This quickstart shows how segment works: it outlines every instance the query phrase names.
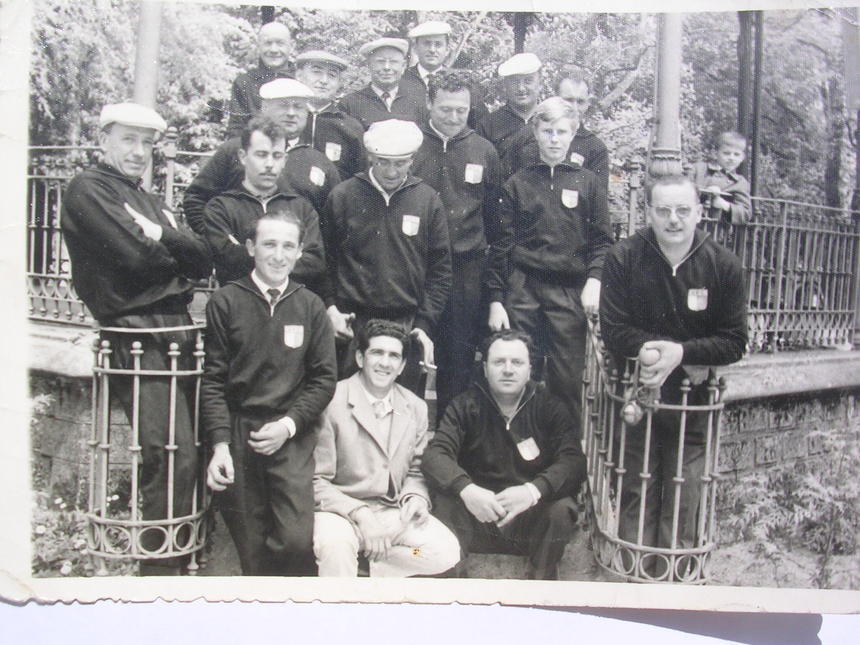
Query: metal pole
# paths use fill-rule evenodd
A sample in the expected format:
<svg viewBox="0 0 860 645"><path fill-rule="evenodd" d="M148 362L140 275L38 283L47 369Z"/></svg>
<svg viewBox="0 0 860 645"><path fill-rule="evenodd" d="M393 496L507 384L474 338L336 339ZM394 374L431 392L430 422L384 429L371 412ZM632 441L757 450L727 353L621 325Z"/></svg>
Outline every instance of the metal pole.
<svg viewBox="0 0 860 645"><path fill-rule="evenodd" d="M133 98L135 102L156 109L156 103L158 79L158 59L162 6L161 2L150 0L142 0L140 6L134 74L134 85ZM151 186L152 170L151 165L145 172L143 179L143 184L147 189Z"/></svg>
<svg viewBox="0 0 860 645"><path fill-rule="evenodd" d="M667 14L660 16L658 39L657 68L655 94L655 127L648 171L651 178L682 173L680 150L680 112L682 20L681 14Z"/></svg>
<svg viewBox="0 0 860 645"><path fill-rule="evenodd" d="M756 11L754 20L755 26L755 44L753 78L753 105L751 141L750 179L751 189L751 195L758 195L758 165L760 150L760 128L762 88L764 35L763 16L763 11Z"/></svg>

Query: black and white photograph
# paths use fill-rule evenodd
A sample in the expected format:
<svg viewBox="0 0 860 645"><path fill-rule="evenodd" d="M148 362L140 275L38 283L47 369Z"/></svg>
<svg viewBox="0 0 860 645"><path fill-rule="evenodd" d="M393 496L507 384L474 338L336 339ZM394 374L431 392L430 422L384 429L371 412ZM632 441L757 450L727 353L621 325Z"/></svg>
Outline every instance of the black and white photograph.
<svg viewBox="0 0 860 645"><path fill-rule="evenodd" d="M19 282L8 349L24 356L10 428L26 477L4 493L24 535L1 556L19 576L14 598L173 598L452 602L852 613L860 606L860 14L856 7L770 6L676 13L566 6L460 10L450 7L346 8L300 3L252 4L140 0L35 0L11 18L30 27L14 57L27 67L14 172L5 173L16 266L3 265Z"/></svg>

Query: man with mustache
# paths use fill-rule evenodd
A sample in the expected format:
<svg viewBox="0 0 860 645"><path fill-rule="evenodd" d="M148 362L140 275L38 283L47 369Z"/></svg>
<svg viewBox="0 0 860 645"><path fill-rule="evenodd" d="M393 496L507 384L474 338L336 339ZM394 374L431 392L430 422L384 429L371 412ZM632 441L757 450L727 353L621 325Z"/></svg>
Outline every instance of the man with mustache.
<svg viewBox="0 0 860 645"><path fill-rule="evenodd" d="M330 191L340 180L340 175L331 161L322 153L302 141L308 117L308 101L314 97L314 91L294 79L281 78L266 84L259 89L262 100L261 114L275 120L284 128L287 146L286 162L278 181L279 188L286 193L296 193L309 201L319 213ZM187 220L192 229L201 234L205 234L205 207L209 200L227 190L239 188L244 180L244 169L239 159L240 139L237 135L221 145L188 187L183 198L183 209ZM308 239L309 244L315 244L314 239Z"/></svg>
<svg viewBox="0 0 860 645"><path fill-rule="evenodd" d="M317 214L308 201L294 193L279 190L278 179L286 162L286 133L278 123L266 116L257 116L247 124L240 138L241 146L238 151L238 159L244 170L244 177L241 186L226 191L208 202L205 213L206 237L212 251L218 281L221 285L246 275L254 268L253 259L245 249L246 240L251 238L257 222L265 213L281 210L293 213L301 222L304 233L302 253L291 273L292 278L318 293L326 267Z"/></svg>

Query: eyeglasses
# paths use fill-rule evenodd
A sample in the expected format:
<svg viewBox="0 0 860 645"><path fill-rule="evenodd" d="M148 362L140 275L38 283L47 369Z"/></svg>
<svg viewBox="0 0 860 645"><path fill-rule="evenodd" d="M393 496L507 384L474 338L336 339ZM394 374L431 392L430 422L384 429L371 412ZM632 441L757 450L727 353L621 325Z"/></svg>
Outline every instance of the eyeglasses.
<svg viewBox="0 0 860 645"><path fill-rule="evenodd" d="M694 211L693 207L686 205L681 205L673 207L664 206L652 207L655 214L662 219L666 219L670 217L673 212L681 219L685 219L691 216Z"/></svg>

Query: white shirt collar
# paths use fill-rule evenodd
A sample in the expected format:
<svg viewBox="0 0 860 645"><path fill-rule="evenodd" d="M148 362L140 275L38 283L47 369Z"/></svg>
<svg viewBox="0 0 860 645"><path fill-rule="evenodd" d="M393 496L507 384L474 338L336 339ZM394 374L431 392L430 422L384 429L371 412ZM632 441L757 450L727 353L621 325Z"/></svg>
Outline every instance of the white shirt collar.
<svg viewBox="0 0 860 645"><path fill-rule="evenodd" d="M255 268L251 273L251 279L263 295L268 298L268 290L272 288L278 289L279 293L279 298L286 290L289 283L289 275L281 285L274 287L272 287L265 283L259 276Z"/></svg>
<svg viewBox="0 0 860 645"><path fill-rule="evenodd" d="M365 386L360 376L359 381L361 388L372 408L375 402L380 401L383 403L384 416L393 410L393 386L383 398L378 398L369 391Z"/></svg>

